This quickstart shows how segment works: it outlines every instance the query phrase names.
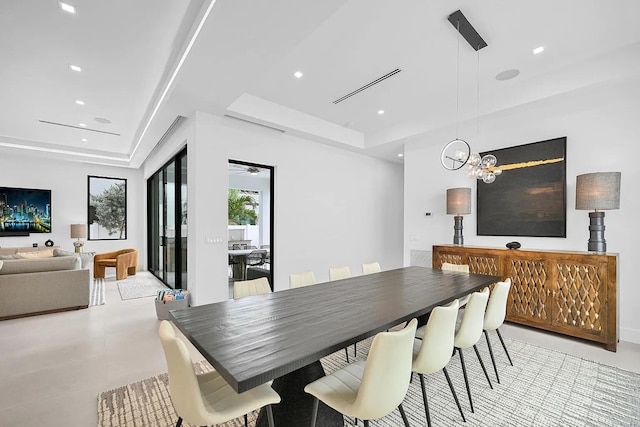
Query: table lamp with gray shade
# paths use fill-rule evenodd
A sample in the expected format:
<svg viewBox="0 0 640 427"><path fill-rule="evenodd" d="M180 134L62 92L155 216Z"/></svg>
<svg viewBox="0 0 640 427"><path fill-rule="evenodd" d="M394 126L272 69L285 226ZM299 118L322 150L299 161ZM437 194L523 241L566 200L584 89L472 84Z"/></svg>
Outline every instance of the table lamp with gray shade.
<svg viewBox="0 0 640 427"><path fill-rule="evenodd" d="M74 243L75 252L78 253L82 252L83 244L82 238L87 238L87 230L85 224L71 224L70 229L70 237L78 239Z"/></svg>
<svg viewBox="0 0 640 427"><path fill-rule="evenodd" d="M471 188L453 188L451 189L447 189L447 214L454 215L454 237L453 244L462 246L464 241L462 232L463 228L462 223L463 219L462 215L471 214Z"/></svg>
<svg viewBox="0 0 640 427"><path fill-rule="evenodd" d="M576 181L576 210L595 210L589 213L590 223L589 229L590 233L590 238L588 242L588 252L606 253L606 241L604 237L604 218L605 214L602 210L620 209L620 194L621 172L599 172L588 174L578 175Z"/></svg>

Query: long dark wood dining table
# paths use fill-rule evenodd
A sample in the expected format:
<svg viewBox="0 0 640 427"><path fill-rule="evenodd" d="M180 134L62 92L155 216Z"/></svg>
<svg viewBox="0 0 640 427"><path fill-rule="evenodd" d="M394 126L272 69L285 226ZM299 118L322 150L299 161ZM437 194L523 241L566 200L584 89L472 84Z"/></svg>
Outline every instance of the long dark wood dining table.
<svg viewBox="0 0 640 427"><path fill-rule="evenodd" d="M280 393L283 402L273 408L276 425L309 425L312 399L301 390L306 384L324 375L320 362L321 358L413 318L428 315L432 309L485 287L500 280L498 276L462 273L412 266L256 296L170 311L175 325L232 387L240 393L272 380L274 389ZM343 426L342 416L326 406L319 414L318 426L333 425Z"/></svg>

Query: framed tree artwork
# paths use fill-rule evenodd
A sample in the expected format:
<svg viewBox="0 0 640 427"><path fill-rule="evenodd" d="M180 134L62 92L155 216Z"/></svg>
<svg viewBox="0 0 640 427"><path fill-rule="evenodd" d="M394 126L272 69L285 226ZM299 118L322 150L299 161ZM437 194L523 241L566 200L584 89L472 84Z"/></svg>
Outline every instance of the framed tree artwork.
<svg viewBox="0 0 640 427"><path fill-rule="evenodd" d="M127 179L109 177L93 176L88 176L88 240L127 240Z"/></svg>

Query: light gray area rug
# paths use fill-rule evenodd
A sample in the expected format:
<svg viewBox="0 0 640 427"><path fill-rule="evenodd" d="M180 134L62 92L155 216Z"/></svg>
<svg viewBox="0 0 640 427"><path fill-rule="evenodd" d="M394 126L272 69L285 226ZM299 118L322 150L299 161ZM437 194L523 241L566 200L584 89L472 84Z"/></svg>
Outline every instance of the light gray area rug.
<svg viewBox="0 0 640 427"><path fill-rule="evenodd" d="M640 426L640 374L634 373L526 343L505 339L514 364L510 366L497 339L494 335L494 351L496 355L501 384L494 383L494 390L490 389L473 350L465 351L465 359L469 373L475 412L471 414L458 355L449 362L448 369L468 422L463 423L443 374L438 373L425 377L432 423L438 426ZM98 397L98 427L149 426L174 426L178 417L172 407L167 385L167 375L164 374L102 393ZM403 404L411 426L426 426L426 421L418 377L416 375ZM321 360L326 372L330 373L346 364L344 351L339 351ZM396 427L404 425L397 410L388 416L372 422L372 426ZM371 340L358 343L358 359L365 359ZM478 346L486 366L492 370L485 340ZM197 372L211 370L210 366L205 362L194 364ZM223 424L227 427L244 426L242 418ZM250 425L253 425L257 412L249 414ZM352 419L345 417L345 426L354 425Z"/></svg>
<svg viewBox="0 0 640 427"><path fill-rule="evenodd" d="M124 300L156 296L158 291L168 289L165 285L152 275L151 273L145 271L143 272L138 272L136 275L127 277L127 279L121 280L116 282L121 296L121 299Z"/></svg>
<svg viewBox="0 0 640 427"><path fill-rule="evenodd" d="M90 293L89 306L94 306L101 305L105 304L105 278L99 279L92 279L90 287Z"/></svg>

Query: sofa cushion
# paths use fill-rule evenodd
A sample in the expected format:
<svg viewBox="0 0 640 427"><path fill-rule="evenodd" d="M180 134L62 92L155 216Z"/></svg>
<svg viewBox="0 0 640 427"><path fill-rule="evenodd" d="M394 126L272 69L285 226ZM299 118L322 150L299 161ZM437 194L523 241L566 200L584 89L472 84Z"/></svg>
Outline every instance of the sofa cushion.
<svg viewBox="0 0 640 427"><path fill-rule="evenodd" d="M53 255L56 257L63 256L76 256L80 258L81 262L81 269L87 269L93 266L93 259L96 253L94 252L82 252L78 253L55 248L53 251Z"/></svg>
<svg viewBox="0 0 640 427"><path fill-rule="evenodd" d="M3 261L0 260L0 270L1 270L3 265Z"/></svg>
<svg viewBox="0 0 640 427"><path fill-rule="evenodd" d="M20 259L20 257L14 254L12 255L0 255L0 260L5 260Z"/></svg>
<svg viewBox="0 0 640 427"><path fill-rule="evenodd" d="M53 249L45 249L47 250L42 250L23 252L17 252L16 255L20 258L26 259L43 258L48 258L53 257Z"/></svg>
<svg viewBox="0 0 640 427"><path fill-rule="evenodd" d="M2 269L0 269L0 275L40 272L51 271L70 270L80 269L80 258L73 256L63 257L40 258L28 259L5 260Z"/></svg>

